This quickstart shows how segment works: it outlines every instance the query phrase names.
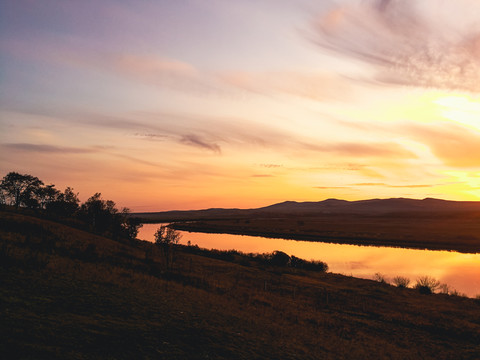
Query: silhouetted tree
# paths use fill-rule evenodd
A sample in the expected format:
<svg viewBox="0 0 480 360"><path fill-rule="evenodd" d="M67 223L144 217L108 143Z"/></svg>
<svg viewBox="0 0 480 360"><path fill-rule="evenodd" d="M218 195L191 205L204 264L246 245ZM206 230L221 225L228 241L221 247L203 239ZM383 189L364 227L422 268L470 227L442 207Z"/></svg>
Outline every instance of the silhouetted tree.
<svg viewBox="0 0 480 360"><path fill-rule="evenodd" d="M125 239L135 239L139 229L141 226L140 222L129 217L129 209L123 208L120 212L116 207L115 201L109 200L103 200L100 193L96 193L85 202L82 204L78 213L81 220L87 223L92 231L108 236L114 239L124 238ZM72 196L71 191L69 196Z"/></svg>
<svg viewBox="0 0 480 360"><path fill-rule="evenodd" d="M45 209L47 209L48 205L58 200L59 195L60 196L61 192L55 188L56 187L52 184L42 187L38 187L40 188L36 189L35 194L37 200L40 208Z"/></svg>
<svg viewBox="0 0 480 360"><path fill-rule="evenodd" d="M86 202L81 205L81 211L80 215L82 219L88 223L93 231L96 231L104 227L103 214L105 211L105 201L101 199L101 193L96 193L89 198L88 198Z"/></svg>
<svg viewBox="0 0 480 360"><path fill-rule="evenodd" d="M101 193L96 193L85 202L81 205L80 212L80 217L89 224L92 231L103 234L107 233L116 238L122 233L123 216L115 206L115 202L111 200L105 200L101 198Z"/></svg>
<svg viewBox="0 0 480 360"><path fill-rule="evenodd" d="M124 232L126 236L129 240L135 240L137 237L139 229L143 226L140 219L138 218L132 217L128 214L130 214L130 210L127 208L123 208L121 214L122 212L123 219L122 226L124 230Z"/></svg>
<svg viewBox="0 0 480 360"><path fill-rule="evenodd" d="M155 242L161 249L164 260L165 268L167 271L172 269L175 258L175 247L181 239L181 234L177 231L162 224L155 233Z"/></svg>
<svg viewBox="0 0 480 360"><path fill-rule="evenodd" d="M76 214L80 207L79 206L80 201L78 197L78 193L75 193L73 189L68 186L63 193L58 193L54 201L48 202L45 207L47 211L52 213L66 217L72 217Z"/></svg>
<svg viewBox="0 0 480 360"><path fill-rule="evenodd" d="M101 199L101 193L96 193L80 206L80 201L77 193L68 186L63 193L52 184L44 186L43 182L36 177L27 174L23 175L15 172L10 172L0 181L0 204L11 205L17 208L22 206L41 210L48 214L86 224L90 230L114 238L135 239L141 226L140 220L129 217L129 211L126 207L119 212L114 201Z"/></svg>
<svg viewBox="0 0 480 360"><path fill-rule="evenodd" d="M2 196L6 204L15 206L17 209L19 206L38 207L39 204L36 198L36 194L43 185L43 182L36 177L26 174L23 175L16 172L10 172L1 180L0 187L2 190Z"/></svg>

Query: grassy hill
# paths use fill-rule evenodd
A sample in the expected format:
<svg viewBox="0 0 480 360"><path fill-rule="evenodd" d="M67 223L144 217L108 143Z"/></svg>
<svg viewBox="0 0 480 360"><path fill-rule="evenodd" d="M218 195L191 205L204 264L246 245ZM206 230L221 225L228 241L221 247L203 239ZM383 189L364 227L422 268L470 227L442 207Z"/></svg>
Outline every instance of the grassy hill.
<svg viewBox="0 0 480 360"><path fill-rule="evenodd" d="M253 258L234 253L209 252L187 247L178 247L173 271L165 271L161 251L153 244L139 241L124 243L95 235L54 222L12 212L0 212L0 289L1 333L0 352L4 359L332 359L478 359L480 355L480 300L446 295L424 295L413 289L401 289L381 283L332 274L280 267L256 262Z"/></svg>

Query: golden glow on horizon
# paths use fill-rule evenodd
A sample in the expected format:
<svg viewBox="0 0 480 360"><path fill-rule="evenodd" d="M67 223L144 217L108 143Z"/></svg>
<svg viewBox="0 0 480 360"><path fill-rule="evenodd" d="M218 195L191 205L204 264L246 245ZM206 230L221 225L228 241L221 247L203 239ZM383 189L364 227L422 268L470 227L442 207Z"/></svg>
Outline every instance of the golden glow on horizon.
<svg viewBox="0 0 480 360"><path fill-rule="evenodd" d="M470 200L476 200L480 199L480 172L476 171L470 171L472 172L464 171L460 171L449 170L442 172L446 175L453 179L454 179L454 183L448 186L449 189L452 193L457 194L465 193L470 194Z"/></svg>
<svg viewBox="0 0 480 360"><path fill-rule="evenodd" d="M469 127L480 132L480 97L476 97L465 95L452 95L448 96L440 97L433 102L440 106L440 114L445 118Z"/></svg>

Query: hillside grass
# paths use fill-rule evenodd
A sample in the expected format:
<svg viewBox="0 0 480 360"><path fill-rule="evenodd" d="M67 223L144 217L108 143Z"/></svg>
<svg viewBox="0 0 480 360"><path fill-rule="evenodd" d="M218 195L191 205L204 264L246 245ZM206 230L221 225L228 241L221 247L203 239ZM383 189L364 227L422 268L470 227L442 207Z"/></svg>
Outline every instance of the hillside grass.
<svg viewBox="0 0 480 360"><path fill-rule="evenodd" d="M445 295L423 295L414 289L402 289L372 281L333 274L259 264L236 254L226 261L195 253L184 247L178 247L173 271L165 271L161 253L154 244L142 241L118 242L54 222L11 212L0 212L0 307L1 311L0 350L3 359L299 359L478 359L480 355L480 302L474 299Z"/></svg>

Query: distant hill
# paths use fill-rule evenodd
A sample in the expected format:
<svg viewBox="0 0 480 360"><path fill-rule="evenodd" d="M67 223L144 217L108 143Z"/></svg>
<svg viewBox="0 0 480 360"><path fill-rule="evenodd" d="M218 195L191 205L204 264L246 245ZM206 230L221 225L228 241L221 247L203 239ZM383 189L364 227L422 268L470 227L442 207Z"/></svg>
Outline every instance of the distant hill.
<svg viewBox="0 0 480 360"><path fill-rule="evenodd" d="M430 198L426 198L422 200L403 198L392 198L388 199L375 199L355 201L350 201L334 199L329 199L317 202L300 202L288 201L258 209L259 210L277 212L304 212L313 213L311 212L346 214L382 214L412 212L447 212L470 211L480 211L480 202L470 201L452 201Z"/></svg>
<svg viewBox="0 0 480 360"><path fill-rule="evenodd" d="M304 202L288 201L264 207L253 209L224 209L218 208L201 210L136 213L133 215L149 220L161 221L216 219L257 215L278 214L339 214L374 215L408 213L437 213L480 212L480 202L476 201L451 201L432 198L426 198L422 200L403 198L392 198L388 199L374 199L355 201L350 201L335 199L328 199L323 201L313 202Z"/></svg>

